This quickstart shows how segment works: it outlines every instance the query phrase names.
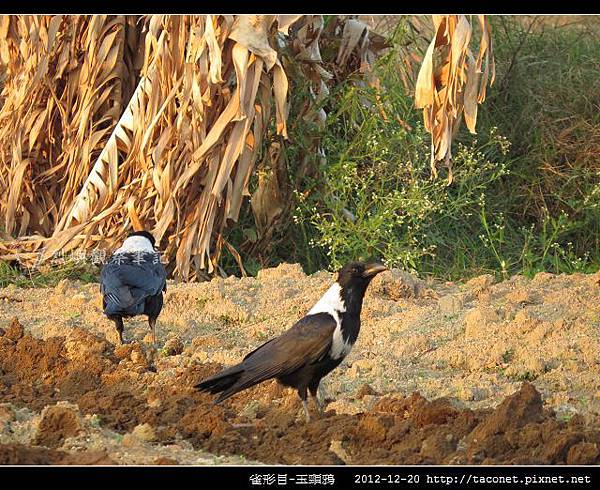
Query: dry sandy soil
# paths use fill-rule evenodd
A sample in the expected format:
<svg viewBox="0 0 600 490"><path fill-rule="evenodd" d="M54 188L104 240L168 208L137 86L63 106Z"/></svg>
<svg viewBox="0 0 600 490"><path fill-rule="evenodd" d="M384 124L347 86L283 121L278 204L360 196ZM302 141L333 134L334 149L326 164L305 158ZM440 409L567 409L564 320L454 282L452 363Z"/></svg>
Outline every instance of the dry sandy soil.
<svg viewBox="0 0 600 490"><path fill-rule="evenodd" d="M147 323L142 318L126 322L127 345L116 346L113 325L102 316L98 285L66 281L51 289L0 288L0 463L129 464L302 463L306 464L435 463L600 463L600 275L554 275L540 272L532 281L520 276L495 284L492 276L481 276L463 284L426 282L397 269L377 276L365 298L360 336L350 356L324 381L328 402L326 416L306 424L296 394L271 381L237 395L220 406L213 406L211 396L195 392L193 385L222 367L239 361L246 352L289 327L308 310L333 281L333 274L322 272L307 277L298 265L285 265L261 271L257 278L227 278L199 284L169 284L158 328L159 352L150 349Z"/></svg>

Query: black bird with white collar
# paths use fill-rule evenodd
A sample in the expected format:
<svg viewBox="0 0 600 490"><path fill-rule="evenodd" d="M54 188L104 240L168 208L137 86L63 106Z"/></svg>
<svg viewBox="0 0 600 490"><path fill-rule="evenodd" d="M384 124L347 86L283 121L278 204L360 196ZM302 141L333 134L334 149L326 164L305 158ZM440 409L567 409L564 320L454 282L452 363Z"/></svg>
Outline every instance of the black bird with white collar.
<svg viewBox="0 0 600 490"><path fill-rule="evenodd" d="M144 314L148 316L148 322L152 333L153 343L156 347L156 340L155 325L163 305L163 293L166 289L166 271L160 260L160 256L155 247L155 239L148 231L135 231L130 234L119 249L115 251L101 270L101 291L103 295L103 307L105 315L110 319L114 321L121 343L123 343L123 317L131 317Z"/></svg>
<svg viewBox="0 0 600 490"><path fill-rule="evenodd" d="M302 401L307 423L310 419L307 400L307 390L315 400L320 415L324 407L318 397L318 389L321 379L335 369L349 353L357 339L360 328L360 316L364 294L371 280L379 273L388 269L379 263L366 263L354 262L346 265L339 271L337 280L305 316L280 336L270 340L248 354L242 362L219 373L199 383L197 389L215 394L220 393L215 403L220 403L236 393L269 379L275 378L285 386L296 388Z"/></svg>

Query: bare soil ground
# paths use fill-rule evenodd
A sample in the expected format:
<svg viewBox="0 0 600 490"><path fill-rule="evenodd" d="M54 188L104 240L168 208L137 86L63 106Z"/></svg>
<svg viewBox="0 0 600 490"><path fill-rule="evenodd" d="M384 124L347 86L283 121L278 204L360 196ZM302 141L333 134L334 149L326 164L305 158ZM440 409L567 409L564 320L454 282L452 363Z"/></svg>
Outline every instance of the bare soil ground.
<svg viewBox="0 0 600 490"><path fill-rule="evenodd" d="M289 464L534 463L600 463L600 275L556 275L541 273L531 280L518 276L496 284L491 276L481 276L463 284L426 282L397 269L377 276L365 298L359 342L341 366L324 380L328 402L325 419L305 423L297 395L271 381L237 395L220 406L213 406L211 396L195 392L193 385L222 367L239 361L247 351L286 329L312 306L334 279L325 271L307 277L299 266L286 264L259 272L258 278L227 278L199 284L169 284L158 327L159 351L150 349L147 323L141 318L126 322L127 346L114 346L116 336L111 322L103 317L98 285L66 281L50 289L0 288L0 463L103 464L170 464L285 463Z"/></svg>

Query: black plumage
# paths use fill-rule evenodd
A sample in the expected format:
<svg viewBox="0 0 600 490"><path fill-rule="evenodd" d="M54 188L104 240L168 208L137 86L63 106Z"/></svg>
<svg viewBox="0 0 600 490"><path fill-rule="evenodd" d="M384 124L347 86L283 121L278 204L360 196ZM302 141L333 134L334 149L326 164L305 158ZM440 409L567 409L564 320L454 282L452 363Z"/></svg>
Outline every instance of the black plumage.
<svg viewBox="0 0 600 490"><path fill-rule="evenodd" d="M307 403L307 391L313 397L321 413L322 406L317 393L321 379L338 366L349 352L356 340L360 329L360 316L364 294L372 278L387 268L379 264L350 263L339 271L337 281L311 310L308 314L280 336L270 340L245 356L241 362L199 383L195 388L215 394L220 393L214 403L220 403L236 393L271 378L275 378L285 386L296 388L303 404L307 420L310 420Z"/></svg>
<svg viewBox="0 0 600 490"><path fill-rule="evenodd" d="M121 342L123 342L123 317L131 317L139 315L147 315L154 343L156 343L155 329L156 321L162 309L163 303L163 293L166 289L166 271L160 260L160 256L154 247L155 243L153 236L145 231L131 233L124 242L122 247L113 253L101 270L101 291L103 295L103 306L104 312L108 318L114 321Z"/></svg>

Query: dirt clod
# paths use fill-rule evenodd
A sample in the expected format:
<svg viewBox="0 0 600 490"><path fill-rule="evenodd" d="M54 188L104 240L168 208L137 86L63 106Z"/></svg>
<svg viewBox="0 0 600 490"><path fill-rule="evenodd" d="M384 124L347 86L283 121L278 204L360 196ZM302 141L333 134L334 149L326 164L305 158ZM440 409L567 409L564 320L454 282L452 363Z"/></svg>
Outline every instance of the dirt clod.
<svg viewBox="0 0 600 490"><path fill-rule="evenodd" d="M596 463L600 452L596 443L585 442L581 442L570 447L567 456L566 463L570 465L588 465Z"/></svg>
<svg viewBox="0 0 600 490"><path fill-rule="evenodd" d="M136 426L133 430L132 433L133 436L138 439L145 442L153 442L157 440L157 436L154 429L151 425L145 423Z"/></svg>
<svg viewBox="0 0 600 490"><path fill-rule="evenodd" d="M66 453L45 448L37 447L30 447L20 444L0 444L0 464L5 465L35 465L60 464Z"/></svg>
<svg viewBox="0 0 600 490"><path fill-rule="evenodd" d="M22 338L24 334L24 328L19 322L18 318L14 317L8 327L3 336L15 342Z"/></svg>
<svg viewBox="0 0 600 490"><path fill-rule="evenodd" d="M483 439L489 436L503 433L510 429L519 428L529 423L534 423L539 421L542 417L542 400L540 395L531 383L523 383L521 389L514 394L505 399L473 432L472 437L475 439L479 438Z"/></svg>
<svg viewBox="0 0 600 490"><path fill-rule="evenodd" d="M105 451L99 451L89 450L71 454L61 451L40 447L31 447L20 444L0 444L0 465L106 465L112 465L116 464L114 460L109 457Z"/></svg>
<svg viewBox="0 0 600 490"><path fill-rule="evenodd" d="M165 355L170 356L178 355L182 353L184 349L184 345L179 337L172 337L164 345L162 350Z"/></svg>
<svg viewBox="0 0 600 490"><path fill-rule="evenodd" d="M356 399L360 400L364 398L366 396L380 396L380 394L369 385L367 384L363 384L357 392L355 396Z"/></svg>
<svg viewBox="0 0 600 490"><path fill-rule="evenodd" d="M16 417L15 411L12 405L7 403L0 403L0 426L15 421Z"/></svg>
<svg viewBox="0 0 600 490"><path fill-rule="evenodd" d="M438 462L444 462L450 454L451 454L456 450L457 442L451 433L437 432L425 438L421 446L420 455L427 460Z"/></svg>
<svg viewBox="0 0 600 490"><path fill-rule="evenodd" d="M157 465L177 465L179 464L177 460L171 458L165 457L159 457L154 460L154 464Z"/></svg>
<svg viewBox="0 0 600 490"><path fill-rule="evenodd" d="M395 301L408 297L415 297L419 295L424 288L424 282L406 271L396 269L392 269L380 274L372 281L369 294L377 294Z"/></svg>
<svg viewBox="0 0 600 490"><path fill-rule="evenodd" d="M34 441L35 445L43 446L51 448L55 448L60 447L62 443L66 438L78 435L82 428L79 413L77 406L61 405L48 406L42 411L41 418Z"/></svg>

